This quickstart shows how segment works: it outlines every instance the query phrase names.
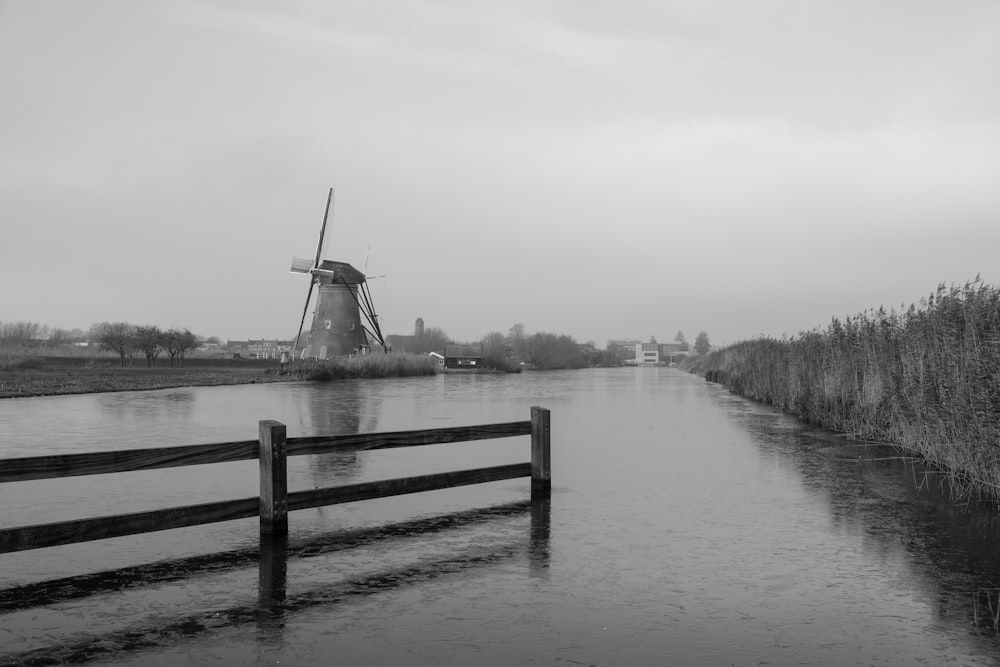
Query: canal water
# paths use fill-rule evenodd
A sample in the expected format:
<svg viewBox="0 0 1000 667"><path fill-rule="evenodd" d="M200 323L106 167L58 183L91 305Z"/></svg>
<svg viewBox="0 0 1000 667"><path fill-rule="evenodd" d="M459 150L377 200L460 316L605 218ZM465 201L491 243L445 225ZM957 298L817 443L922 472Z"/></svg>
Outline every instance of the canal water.
<svg viewBox="0 0 1000 667"><path fill-rule="evenodd" d="M0 457L8 457L256 439L259 419L278 419L296 436L454 426L528 419L532 404L551 409L553 488L550 501L532 505L526 479L292 512L288 544L260 544L253 519L0 556L0 664L205 665L915 665L991 665L1000 663L1000 529L995 509L951 503L938 480L889 452L811 427L674 368L624 368L518 374L210 387L0 401ZM0 528L257 495L256 461L236 463L0 485ZM290 490L527 461L528 437L424 447L290 458Z"/></svg>

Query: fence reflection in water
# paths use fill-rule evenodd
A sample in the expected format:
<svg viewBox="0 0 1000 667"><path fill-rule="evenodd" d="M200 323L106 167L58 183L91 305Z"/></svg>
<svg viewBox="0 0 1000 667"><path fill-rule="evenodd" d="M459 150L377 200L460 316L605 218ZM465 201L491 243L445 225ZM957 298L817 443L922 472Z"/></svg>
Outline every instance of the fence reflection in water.
<svg viewBox="0 0 1000 667"><path fill-rule="evenodd" d="M245 550L207 555L33 584L0 591L0 614L7 615L15 636L8 646L17 653L0 653L0 664L51 664L65 661L81 662L127 656L221 630L256 622L258 640L268 646L280 640L287 618L295 613L389 592L433 578L521 558L532 576L544 576L548 566L551 504L548 499L537 499L435 516L378 527L292 540L287 535L261 536L258 553ZM31 631L30 627L18 630L18 616L27 618L40 607L75 600L74 608L93 608L95 619L106 613L107 596L142 590L154 591L171 582L186 587L201 577L235 575L257 562L257 604L239 604L192 614L180 611L172 617L155 614L144 624L74 634L71 641L53 641L54 637L17 636ZM483 546L478 538L442 557L406 559L421 550L412 541L426 538L438 541L461 530L496 532L503 524L528 518L527 530L518 529L523 539L506 539ZM328 571L324 557L390 547L405 563L375 571L348 570L338 573ZM324 583L313 584L312 576L297 572L322 568ZM289 563L298 565L289 576ZM289 595L290 585L295 587L295 594Z"/></svg>

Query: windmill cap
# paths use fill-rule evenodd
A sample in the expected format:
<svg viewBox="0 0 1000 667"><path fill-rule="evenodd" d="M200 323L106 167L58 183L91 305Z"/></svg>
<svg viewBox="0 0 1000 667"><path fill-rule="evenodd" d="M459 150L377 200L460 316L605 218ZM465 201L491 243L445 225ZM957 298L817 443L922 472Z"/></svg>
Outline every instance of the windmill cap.
<svg viewBox="0 0 1000 667"><path fill-rule="evenodd" d="M360 284L365 282L365 275L348 263L329 260L325 260L320 263L319 269L323 271L331 271L334 275L331 277L338 282L342 281L351 284Z"/></svg>

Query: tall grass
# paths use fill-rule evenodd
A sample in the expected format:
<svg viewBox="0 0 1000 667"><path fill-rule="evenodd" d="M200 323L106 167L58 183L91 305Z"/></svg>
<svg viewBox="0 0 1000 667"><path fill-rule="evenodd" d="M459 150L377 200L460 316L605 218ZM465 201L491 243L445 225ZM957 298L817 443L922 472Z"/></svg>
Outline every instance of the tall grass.
<svg viewBox="0 0 1000 667"><path fill-rule="evenodd" d="M398 377L426 375L433 375L436 371L436 362L431 356L424 355L391 353L393 354L375 354L337 358L326 360L304 360L292 362L281 373L295 375L306 380L325 381L342 379Z"/></svg>
<svg viewBox="0 0 1000 667"><path fill-rule="evenodd" d="M707 355L695 370L743 395L770 404L810 422L870 441L892 444L916 454L944 472L956 496L1000 501L1000 289L984 284L978 279L960 287L940 285L932 294L904 312L888 311L882 308L832 322L825 330L816 330L787 339L762 338L741 342Z"/></svg>

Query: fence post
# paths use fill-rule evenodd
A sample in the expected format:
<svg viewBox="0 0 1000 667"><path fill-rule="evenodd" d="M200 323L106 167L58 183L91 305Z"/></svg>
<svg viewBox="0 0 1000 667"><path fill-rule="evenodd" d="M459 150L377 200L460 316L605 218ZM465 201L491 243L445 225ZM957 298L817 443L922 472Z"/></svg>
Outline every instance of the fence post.
<svg viewBox="0 0 1000 667"><path fill-rule="evenodd" d="M537 406L531 406L531 492L533 497L545 497L550 494L551 486L550 420L550 410Z"/></svg>
<svg viewBox="0 0 1000 667"><path fill-rule="evenodd" d="M286 598L287 574L287 553L288 539L287 535L261 535L259 545L258 600L257 616L259 620L273 621L282 611L282 606Z"/></svg>
<svg viewBox="0 0 1000 667"><path fill-rule="evenodd" d="M286 444L286 425L274 420L260 420L259 425L260 510L260 535L286 535L288 531L287 506L287 467Z"/></svg>

